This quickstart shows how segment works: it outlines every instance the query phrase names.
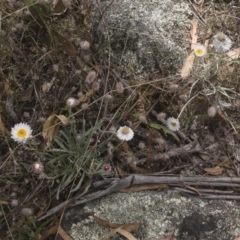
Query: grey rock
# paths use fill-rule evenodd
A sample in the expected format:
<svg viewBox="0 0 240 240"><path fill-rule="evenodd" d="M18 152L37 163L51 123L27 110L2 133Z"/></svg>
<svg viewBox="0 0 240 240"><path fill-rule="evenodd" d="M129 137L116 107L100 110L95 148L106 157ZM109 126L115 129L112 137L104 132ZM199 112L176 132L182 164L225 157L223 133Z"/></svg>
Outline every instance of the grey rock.
<svg viewBox="0 0 240 240"><path fill-rule="evenodd" d="M121 224L137 223L141 224L140 228L136 231L132 233L138 240L151 240L159 238L165 237L172 232L173 239L184 240L211 240L215 239L228 240L232 240L236 237L240 236L240 211L238 203L232 201L220 200L204 200L197 197L192 197L181 196L177 191L166 191L156 192L146 191L135 193L119 193L113 194L101 199L90 202L83 207L79 206L68 211L63 222L68 229L71 225L70 233L74 240L84 239L85 240L98 240L110 233L110 230L101 226L94 221L91 214L108 221ZM117 234L110 239L126 239Z"/></svg>
<svg viewBox="0 0 240 240"><path fill-rule="evenodd" d="M187 55L187 49L191 40L190 33L192 13L186 1L178 0L116 0L114 1L101 1L93 7L89 18L92 25L91 31L93 35L93 40L99 51L100 55L108 56L109 52L108 50L110 45L110 60L113 65L123 71L123 75L146 75L160 69L158 66L160 63L166 74L174 74L178 72L183 62ZM155 59L157 58L159 63Z"/></svg>

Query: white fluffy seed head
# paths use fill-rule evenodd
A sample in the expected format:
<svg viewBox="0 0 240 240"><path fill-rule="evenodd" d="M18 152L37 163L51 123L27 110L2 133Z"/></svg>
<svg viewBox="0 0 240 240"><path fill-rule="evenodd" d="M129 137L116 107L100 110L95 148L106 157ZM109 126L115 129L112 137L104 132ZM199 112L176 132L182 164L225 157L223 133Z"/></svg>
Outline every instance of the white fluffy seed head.
<svg viewBox="0 0 240 240"><path fill-rule="evenodd" d="M113 100L113 96L109 94L106 94L103 96L104 100L109 101Z"/></svg>
<svg viewBox="0 0 240 240"><path fill-rule="evenodd" d="M33 209L29 208L22 208L21 211L22 215L27 217L33 215Z"/></svg>
<svg viewBox="0 0 240 240"><path fill-rule="evenodd" d="M179 85L175 84L170 84L169 87L169 89L174 90L178 89L179 87Z"/></svg>
<svg viewBox="0 0 240 240"><path fill-rule="evenodd" d="M117 130L115 126L111 126L109 129L109 131L116 132Z"/></svg>
<svg viewBox="0 0 240 240"><path fill-rule="evenodd" d="M96 78L97 77L97 73L94 71L90 71L87 76L85 80L85 82L89 84L93 83L93 82Z"/></svg>
<svg viewBox="0 0 240 240"><path fill-rule="evenodd" d="M157 119L162 122L164 122L166 118L166 113L160 112L162 113L157 114Z"/></svg>
<svg viewBox="0 0 240 240"><path fill-rule="evenodd" d="M156 142L161 145L165 145L165 140L162 138L156 138Z"/></svg>
<svg viewBox="0 0 240 240"><path fill-rule="evenodd" d="M145 143L141 141L142 142L139 142L138 146L141 150L146 148L146 144Z"/></svg>
<svg viewBox="0 0 240 240"><path fill-rule="evenodd" d="M226 52L231 48L232 44L232 43L231 39L221 32L220 32L213 37L213 41L212 43L217 52Z"/></svg>
<svg viewBox="0 0 240 240"><path fill-rule="evenodd" d="M90 61L91 59L90 55L85 55L83 58L86 63Z"/></svg>
<svg viewBox="0 0 240 240"><path fill-rule="evenodd" d="M139 117L139 121L142 123L147 123L147 120L145 115L141 114Z"/></svg>
<svg viewBox="0 0 240 240"><path fill-rule="evenodd" d="M23 27L23 23L18 23L14 26L18 29L22 29Z"/></svg>
<svg viewBox="0 0 240 240"><path fill-rule="evenodd" d="M79 43L82 50L88 50L90 47L90 43L88 41L84 40L85 41L80 41L80 43Z"/></svg>
<svg viewBox="0 0 240 240"><path fill-rule="evenodd" d="M86 103L83 103L81 107L83 110L87 110L89 107L90 106Z"/></svg>
<svg viewBox="0 0 240 240"><path fill-rule="evenodd" d="M53 66L53 70L54 72L58 72L59 70L59 65L55 64Z"/></svg>
<svg viewBox="0 0 240 240"><path fill-rule="evenodd" d="M18 206L19 202L17 199L12 199L11 202L11 206L14 207Z"/></svg>
<svg viewBox="0 0 240 240"><path fill-rule="evenodd" d="M211 106L210 108L209 106L207 113L209 117L214 117L216 115L217 111L216 107L215 106Z"/></svg>
<svg viewBox="0 0 240 240"><path fill-rule="evenodd" d="M92 89L96 92L100 89L100 83L95 81L94 81L92 85Z"/></svg>
<svg viewBox="0 0 240 240"><path fill-rule="evenodd" d="M183 102L187 102L188 96L185 94L181 95L180 94L179 99L182 100Z"/></svg>
<svg viewBox="0 0 240 240"><path fill-rule="evenodd" d="M71 97L72 98L68 98L66 102L67 107L72 108L78 105L79 104L79 100Z"/></svg>
<svg viewBox="0 0 240 240"><path fill-rule="evenodd" d="M121 82L117 82L116 85L116 91L120 94L124 92L124 87L122 83Z"/></svg>

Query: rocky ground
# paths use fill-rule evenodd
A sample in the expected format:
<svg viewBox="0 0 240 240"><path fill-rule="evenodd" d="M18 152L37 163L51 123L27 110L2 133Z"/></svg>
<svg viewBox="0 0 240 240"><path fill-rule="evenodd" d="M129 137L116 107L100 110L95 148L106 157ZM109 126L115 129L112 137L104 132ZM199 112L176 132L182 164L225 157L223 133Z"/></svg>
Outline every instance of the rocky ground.
<svg viewBox="0 0 240 240"><path fill-rule="evenodd" d="M237 202L239 198L239 159L240 65L239 56L240 8L238 0L193 0L154 0L150 1L128 0L119 1L71 0L47 0L27 1L3 0L0 4L0 186L0 239L55 239L60 236L67 240L69 229L63 227L62 221L69 208L88 203L84 211L88 211L95 198L94 206L108 200L115 202L118 197L126 206L133 196L152 202L143 212L147 216L140 221L136 217L126 220L114 217L126 209L119 206L119 213L104 209L98 217L107 221L127 224L131 221L142 226L137 229L136 239L172 238L183 239L211 239L211 235L218 239L233 239L239 236L238 220ZM149 191L127 196L121 193L99 200L99 198L135 185ZM148 226L148 213L156 211L151 207L158 196L162 200L156 207L162 214L152 226ZM89 225L98 228L95 236L100 237L109 232L86 220L76 225L77 232L82 227L87 230ZM134 137L128 141L122 141L116 133L123 126L134 131ZM23 141L14 129L18 123L24 123L24 128L32 136ZM225 35L220 42L228 41L221 52L214 42L220 31ZM191 194L190 199L171 192L154 192L163 188L174 188L180 193ZM193 50L199 43L206 47L207 52L202 56L197 56ZM192 232L186 226L189 220L195 222L197 230ZM162 226L157 234L151 235L152 227ZM92 239L91 232L86 232L85 239ZM179 204L185 206L180 214ZM198 196L212 200L199 200ZM223 203L222 213L218 203ZM111 239L120 239L118 234ZM175 122L169 126L169 119ZM222 235L217 227L223 229Z"/></svg>

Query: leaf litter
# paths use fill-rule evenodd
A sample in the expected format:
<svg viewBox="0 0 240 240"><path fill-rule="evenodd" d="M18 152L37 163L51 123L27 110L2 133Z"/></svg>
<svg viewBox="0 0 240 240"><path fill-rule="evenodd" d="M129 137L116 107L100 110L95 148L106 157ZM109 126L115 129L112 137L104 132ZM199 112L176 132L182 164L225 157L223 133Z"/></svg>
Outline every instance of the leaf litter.
<svg viewBox="0 0 240 240"><path fill-rule="evenodd" d="M1 230L5 233L10 232L16 237L28 239L34 236L39 238L39 234L48 231L47 236L59 234L63 239L71 239L59 223L55 226L51 216L55 215L59 221L67 208L90 201L117 191L130 192L171 188L171 184L182 184L188 187L179 187L179 191L188 191L193 195L208 197L226 198L226 191L229 199L239 199L236 190L240 188L239 175L239 129L238 116L240 106L239 99L239 41L233 33L239 31L239 19L228 17L228 29L213 15L209 14L215 25L205 29L200 13L207 9L204 2L195 9L198 17L193 17L191 23L190 42L186 41L188 53L178 76L167 76L158 60L159 69L155 69L158 74L135 80L136 75L125 74L101 54L109 49L97 49L96 39L89 34L89 6L86 0L81 7L77 1L70 7L65 5L65 1L58 0L54 7L40 1L20 8L15 2L10 9L6 0L2 2L3 9L1 27L1 67L0 76L2 80L0 91L0 178L2 211L7 217L0 217ZM235 44L231 50L223 54L216 54L211 45L211 36L216 27L227 33L232 33L230 37ZM27 122L34 130L34 137L25 145L15 145L9 135L12 126L20 122ZM134 139L128 142L119 142L115 134L117 129L124 124L134 129ZM113 224L115 231L129 239L135 239L129 224L121 225L101 221L104 225ZM209 54L205 60L195 58L193 47L200 42L209 49ZM179 132L173 132L166 127L166 117L179 117L181 128ZM30 167L36 159L48 167L39 177L31 172ZM36 214L30 218L20 217L13 226L11 220L18 216L22 207L28 207ZM68 97L76 98L82 105L77 105L73 108L67 108L65 104ZM18 206L9 205L12 196L25 200ZM99 74L86 85L86 77L93 70ZM217 109L215 117L208 116L208 107L214 105ZM123 84L125 91L117 92L116 79ZM81 41L87 41L91 47L85 49L81 48ZM109 173L102 168L106 163L111 165L112 169ZM189 169L195 173L197 177L185 176ZM85 149L79 156L74 146ZM106 42L98 38L99 46L107 46ZM154 111L162 116L161 122L156 115ZM23 218L27 223L22 230ZM111 151L107 143L112 143ZM165 239L171 239L170 235Z"/></svg>

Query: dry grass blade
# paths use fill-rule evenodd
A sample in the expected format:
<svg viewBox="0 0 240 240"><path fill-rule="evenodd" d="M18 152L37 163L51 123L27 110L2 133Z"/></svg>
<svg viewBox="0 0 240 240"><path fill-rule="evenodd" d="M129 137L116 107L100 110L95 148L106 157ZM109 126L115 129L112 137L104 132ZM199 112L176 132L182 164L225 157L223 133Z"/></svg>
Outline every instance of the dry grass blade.
<svg viewBox="0 0 240 240"><path fill-rule="evenodd" d="M1 113L0 116L0 132L4 135L2 136L9 135L9 131L5 128L4 122L3 124Z"/></svg>
<svg viewBox="0 0 240 240"><path fill-rule="evenodd" d="M78 99L80 103L85 102L94 94L94 90L92 89L90 89L86 94L82 96Z"/></svg>
<svg viewBox="0 0 240 240"><path fill-rule="evenodd" d="M64 125L68 124L68 120L64 115L60 115L52 114L52 115L48 117L48 118L45 122L43 126L43 132L42 134L44 138L47 142L47 146L49 146L53 139L56 134L57 136L59 129L59 119Z"/></svg>
<svg viewBox="0 0 240 240"><path fill-rule="evenodd" d="M54 115L65 125L67 125L69 122L68 118L66 116L62 115Z"/></svg>
<svg viewBox="0 0 240 240"><path fill-rule="evenodd" d="M24 101L22 102L29 100L31 98L33 91L33 87L31 84L26 90L22 91L18 94L18 101Z"/></svg>
<svg viewBox="0 0 240 240"><path fill-rule="evenodd" d="M184 78L188 77L192 69L195 57L195 55L193 51L192 51L185 60L183 64L183 66L181 70L181 73L180 74L182 78Z"/></svg>
<svg viewBox="0 0 240 240"><path fill-rule="evenodd" d="M73 238L72 238L65 232L61 226L59 226L58 231L59 236L60 235L63 240L73 240Z"/></svg>
<svg viewBox="0 0 240 240"><path fill-rule="evenodd" d="M184 78L188 77L190 73L193 66L194 61L195 57L195 55L193 51L192 51L186 59L185 60L183 66L181 70L181 77ZM197 43L198 36L197 35L197 21L195 17L194 17L191 22L192 24L191 35L192 39L191 44L191 50L195 49L194 48Z"/></svg>
<svg viewBox="0 0 240 240"><path fill-rule="evenodd" d="M149 171L145 170L147 169L141 168L139 167L134 164L131 164L129 165L132 170L136 173L145 174L149 173Z"/></svg>
<svg viewBox="0 0 240 240"><path fill-rule="evenodd" d="M117 232L128 239L129 240L137 240L132 234L127 231L120 228L115 230Z"/></svg>
<svg viewBox="0 0 240 240"><path fill-rule="evenodd" d="M116 229L120 228L128 232L132 232L137 230L140 226L140 224L122 224L112 223L110 222L95 216L93 216L95 221L102 226L106 227L107 228Z"/></svg>
<svg viewBox="0 0 240 240"><path fill-rule="evenodd" d="M194 16L191 22L192 25L191 34L192 39L191 44L191 49L192 51L197 43L198 38L197 31L197 21L195 17Z"/></svg>
<svg viewBox="0 0 240 240"><path fill-rule="evenodd" d="M204 169L208 174L213 175L219 175L223 173L224 170L225 169L218 166L217 166L213 168L204 168Z"/></svg>
<svg viewBox="0 0 240 240"><path fill-rule="evenodd" d="M159 183L160 184L146 184L134 186L129 188L120 190L120 192L137 192L147 190L162 189L167 189L168 187L168 185L167 184L163 184Z"/></svg>
<svg viewBox="0 0 240 240"><path fill-rule="evenodd" d="M238 59L240 56L240 48L235 48L237 49L234 49L226 53L231 60L236 59Z"/></svg>
<svg viewBox="0 0 240 240"><path fill-rule="evenodd" d="M43 240L45 240L49 238L49 237L57 232L59 224L58 226L58 224L54 224L54 225L46 229L43 233L40 239Z"/></svg>

